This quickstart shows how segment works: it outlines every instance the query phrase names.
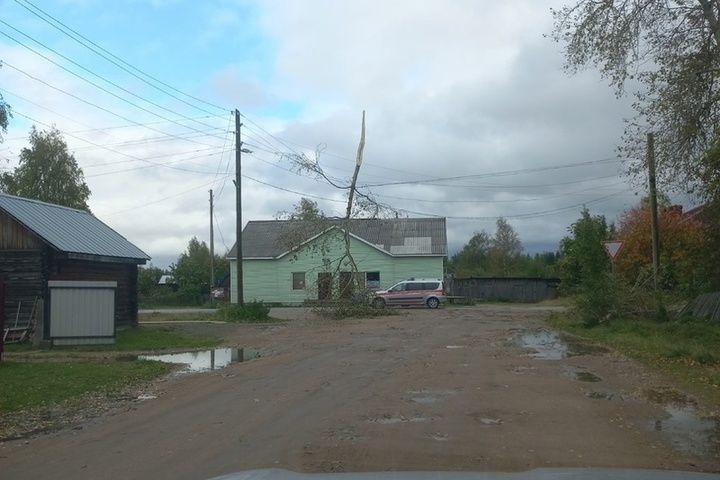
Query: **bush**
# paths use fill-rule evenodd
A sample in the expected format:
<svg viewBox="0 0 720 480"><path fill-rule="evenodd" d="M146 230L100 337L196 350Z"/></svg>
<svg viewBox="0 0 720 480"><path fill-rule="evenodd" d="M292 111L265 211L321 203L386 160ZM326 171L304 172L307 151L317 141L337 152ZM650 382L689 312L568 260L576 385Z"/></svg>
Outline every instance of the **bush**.
<svg viewBox="0 0 720 480"><path fill-rule="evenodd" d="M242 307L238 304L221 304L218 309L217 315L222 321L233 322L261 323L270 320L269 314L270 308L261 301L246 302Z"/></svg>

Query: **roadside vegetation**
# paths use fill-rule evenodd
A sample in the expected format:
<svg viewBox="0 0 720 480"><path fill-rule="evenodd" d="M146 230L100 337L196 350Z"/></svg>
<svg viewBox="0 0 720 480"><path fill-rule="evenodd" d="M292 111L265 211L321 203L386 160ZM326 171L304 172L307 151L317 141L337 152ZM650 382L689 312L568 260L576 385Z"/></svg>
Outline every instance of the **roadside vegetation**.
<svg viewBox="0 0 720 480"><path fill-rule="evenodd" d="M700 222L692 218L683 217L680 209L673 207L664 198L660 215L661 267L655 279L650 258L649 209L646 201L623 213L618 226L608 224L603 216L592 216L586 209L569 230L570 234L561 241L559 269L562 280L563 293L573 300L569 313L554 316L551 323L560 330L605 344L648 365L720 407L720 321L679 315L680 306L701 292L717 290L716 273L704 265L716 243ZM602 246L602 241L620 238L625 242L613 268Z"/></svg>
<svg viewBox="0 0 720 480"><path fill-rule="evenodd" d="M666 375L673 380L697 393L717 407L720 407L720 324L708 320L689 317L663 322L645 319L616 319L609 323L593 327L587 327L575 317L569 316L557 316L550 322L556 329L604 344L645 364Z"/></svg>
<svg viewBox="0 0 720 480"><path fill-rule="evenodd" d="M220 344L220 339L214 337L186 335L175 331L172 327L154 328L141 326L118 330L115 345L58 346L41 350L29 343L5 345L7 356L0 364L0 383L3 392L0 396L0 413L4 413L58 403L92 393L102 393L111 394L150 381L171 371L175 366L166 363L150 361L140 361L124 356L109 357L104 354L97 356L79 356L94 352L147 352L160 350L210 348Z"/></svg>
<svg viewBox="0 0 720 480"><path fill-rule="evenodd" d="M171 364L159 362L143 361L122 362L113 360L100 362L90 361L64 362L22 362L9 360L0 362L0 383L4 392L0 397L0 413L17 411L45 405L55 404L87 394L101 392L109 394L120 391L131 386L141 384L168 373L175 367Z"/></svg>

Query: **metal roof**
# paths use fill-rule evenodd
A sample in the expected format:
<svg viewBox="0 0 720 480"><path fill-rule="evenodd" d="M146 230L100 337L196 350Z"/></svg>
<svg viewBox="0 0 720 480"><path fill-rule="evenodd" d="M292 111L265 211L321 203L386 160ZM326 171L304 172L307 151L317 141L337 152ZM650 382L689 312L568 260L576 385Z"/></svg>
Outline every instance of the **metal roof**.
<svg viewBox="0 0 720 480"><path fill-rule="evenodd" d="M447 255L446 218L401 218L399 219L351 219L350 224L350 232L364 241L394 256ZM249 221L243 231L243 258L277 258L287 253L292 249L331 228L343 228L345 220L328 219L311 222L291 220L257 221ZM236 245L234 245L228 256L232 258L237 258Z"/></svg>
<svg viewBox="0 0 720 480"><path fill-rule="evenodd" d="M62 252L110 257L149 260L150 257L118 233L88 212L84 211L0 193L0 208L13 218L55 249Z"/></svg>

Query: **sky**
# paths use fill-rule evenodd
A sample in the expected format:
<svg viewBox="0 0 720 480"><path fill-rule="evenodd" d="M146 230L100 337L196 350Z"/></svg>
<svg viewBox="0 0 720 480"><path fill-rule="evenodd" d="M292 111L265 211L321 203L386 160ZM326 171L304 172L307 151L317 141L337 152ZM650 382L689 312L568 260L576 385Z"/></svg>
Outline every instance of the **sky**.
<svg viewBox="0 0 720 480"><path fill-rule="evenodd" d="M14 113L0 149L0 169L13 170L33 124L42 131L55 125L63 134L92 192L89 202L92 213L151 256L153 265L166 269L186 249L191 237L210 243L210 194L213 190L214 252L224 254L235 242L235 108L241 113L242 171L242 221L275 219L281 211L292 211L302 197L312 198L327 215L344 215L347 192L311 175L298 173L292 159L302 156L318 163L336 185L347 186L355 165L362 113L366 111L366 144L357 186L401 217L446 216L450 255L458 251L478 230L494 234L497 219L503 216L516 231L527 253L554 251L584 207L613 221L645 195L643 185L632 181L623 173L634 160L617 157L625 118L633 116L631 96L616 97L614 90L593 68L570 77L563 69L562 46L546 36L553 30L551 10L567 2L534 0L393 0L336 1L330 0L219 0L202 2L179 0L0 0L0 92ZM672 198L690 208L688 199Z"/></svg>

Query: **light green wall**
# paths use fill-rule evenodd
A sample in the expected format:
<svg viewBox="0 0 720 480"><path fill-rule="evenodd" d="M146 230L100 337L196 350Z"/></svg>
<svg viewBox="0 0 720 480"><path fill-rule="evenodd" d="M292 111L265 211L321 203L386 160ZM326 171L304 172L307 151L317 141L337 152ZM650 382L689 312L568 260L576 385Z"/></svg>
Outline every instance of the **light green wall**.
<svg viewBox="0 0 720 480"><path fill-rule="evenodd" d="M279 259L247 259L243 261L244 301L260 300L270 303L298 304L308 299L317 299L317 276L319 272L330 271L337 269L337 261L345 251L342 237L335 232L331 232L303 247L297 254L289 254ZM360 272L380 271L380 288L386 288L401 280L413 277L443 278L443 256L414 256L394 257L363 242L351 237L351 252ZM293 290L292 285L293 272L305 272L306 289L302 290ZM237 266L235 261L231 261L231 302L237 302L234 286L237 278ZM333 260L331 269L323 267L323 258ZM340 271L350 271L350 266L344 266Z"/></svg>

